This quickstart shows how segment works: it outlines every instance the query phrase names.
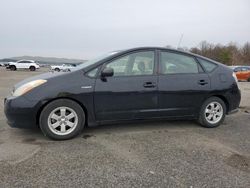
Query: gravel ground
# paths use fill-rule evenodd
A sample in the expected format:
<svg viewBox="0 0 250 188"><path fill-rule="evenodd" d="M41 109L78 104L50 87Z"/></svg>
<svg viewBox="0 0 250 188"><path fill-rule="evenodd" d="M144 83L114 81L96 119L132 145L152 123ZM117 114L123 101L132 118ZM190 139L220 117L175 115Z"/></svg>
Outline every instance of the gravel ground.
<svg viewBox="0 0 250 188"><path fill-rule="evenodd" d="M213 129L206 129L199 126L193 121L162 121L142 123L111 125L105 125L86 129L80 136L72 140L56 142L49 140L43 136L39 130L21 130L8 127L3 112L3 100L10 92L13 84L29 76L39 74L45 70L40 70L36 72L22 71L11 72L0 68L0 119L0 187L117 187L250 187L250 83L244 82L239 83L242 93L242 100L240 112L226 117L225 122L220 127Z"/></svg>

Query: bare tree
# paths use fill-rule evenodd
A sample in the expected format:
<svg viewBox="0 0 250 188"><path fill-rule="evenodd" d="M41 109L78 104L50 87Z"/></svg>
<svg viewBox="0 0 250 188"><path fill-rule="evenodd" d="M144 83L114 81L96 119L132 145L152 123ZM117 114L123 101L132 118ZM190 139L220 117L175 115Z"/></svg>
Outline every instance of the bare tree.
<svg viewBox="0 0 250 188"><path fill-rule="evenodd" d="M191 52L210 58L225 64L228 65L250 65L250 43L246 42L242 47L239 47L236 43L232 43L232 42L227 45L223 45L217 44L216 45L209 43L206 41L202 41L199 45L199 47L195 47L190 49Z"/></svg>

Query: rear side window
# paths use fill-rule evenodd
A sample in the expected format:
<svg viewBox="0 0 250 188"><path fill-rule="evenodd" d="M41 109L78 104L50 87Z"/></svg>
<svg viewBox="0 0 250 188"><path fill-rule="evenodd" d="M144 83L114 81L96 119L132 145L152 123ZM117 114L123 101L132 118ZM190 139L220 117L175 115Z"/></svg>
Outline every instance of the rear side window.
<svg viewBox="0 0 250 188"><path fill-rule="evenodd" d="M247 67L242 67L242 69L240 70L245 71L249 71L249 68Z"/></svg>
<svg viewBox="0 0 250 188"><path fill-rule="evenodd" d="M198 60L206 71L207 72L212 72L217 66L217 65L209 61L199 58L197 58Z"/></svg>
<svg viewBox="0 0 250 188"><path fill-rule="evenodd" d="M163 74L173 74L192 73L199 73L199 68L198 64L194 58L186 55L170 52L161 52L160 63L160 73Z"/></svg>

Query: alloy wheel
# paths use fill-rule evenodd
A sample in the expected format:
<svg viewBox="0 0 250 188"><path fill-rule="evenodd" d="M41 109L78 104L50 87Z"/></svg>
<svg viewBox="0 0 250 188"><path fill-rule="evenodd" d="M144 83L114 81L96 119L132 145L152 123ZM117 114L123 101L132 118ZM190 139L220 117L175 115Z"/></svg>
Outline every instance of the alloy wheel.
<svg viewBox="0 0 250 188"><path fill-rule="evenodd" d="M74 130L77 126L78 122L78 117L76 113L72 108L66 107L58 107L51 112L48 117L48 126L51 131L55 134L60 135L67 135L74 131Z"/></svg>
<svg viewBox="0 0 250 188"><path fill-rule="evenodd" d="M217 123L222 119L223 115L223 108L221 104L217 102L212 102L208 104L205 109L205 117L208 122L212 124L216 124Z"/></svg>

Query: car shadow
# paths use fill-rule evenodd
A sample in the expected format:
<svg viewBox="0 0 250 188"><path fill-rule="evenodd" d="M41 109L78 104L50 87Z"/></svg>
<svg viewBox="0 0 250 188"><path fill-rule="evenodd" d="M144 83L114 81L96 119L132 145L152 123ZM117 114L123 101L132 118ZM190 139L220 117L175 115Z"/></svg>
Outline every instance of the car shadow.
<svg viewBox="0 0 250 188"><path fill-rule="evenodd" d="M100 125L90 127L85 127L84 131L78 136L86 139L95 135L106 135L126 133L149 132L153 132L151 133L162 131L166 132L171 131L186 131L193 128L199 128L199 125L195 121L179 120L171 121L158 120L156 121L142 121L136 122L112 123ZM44 144L54 142L48 138L44 136L39 128L35 129L23 129L9 128L5 130L3 130L8 132L10 138L15 142L20 142L30 144ZM4 134L6 133L1 133Z"/></svg>
<svg viewBox="0 0 250 188"><path fill-rule="evenodd" d="M182 120L157 120L155 121L145 121L135 122L127 123L129 122L123 123L114 123L99 125L91 127L86 127L83 132L83 134L87 134L104 133L109 134L122 132L126 133L127 132L129 133L134 132L147 131L172 130L184 130L197 127L199 129L199 125L194 121Z"/></svg>

